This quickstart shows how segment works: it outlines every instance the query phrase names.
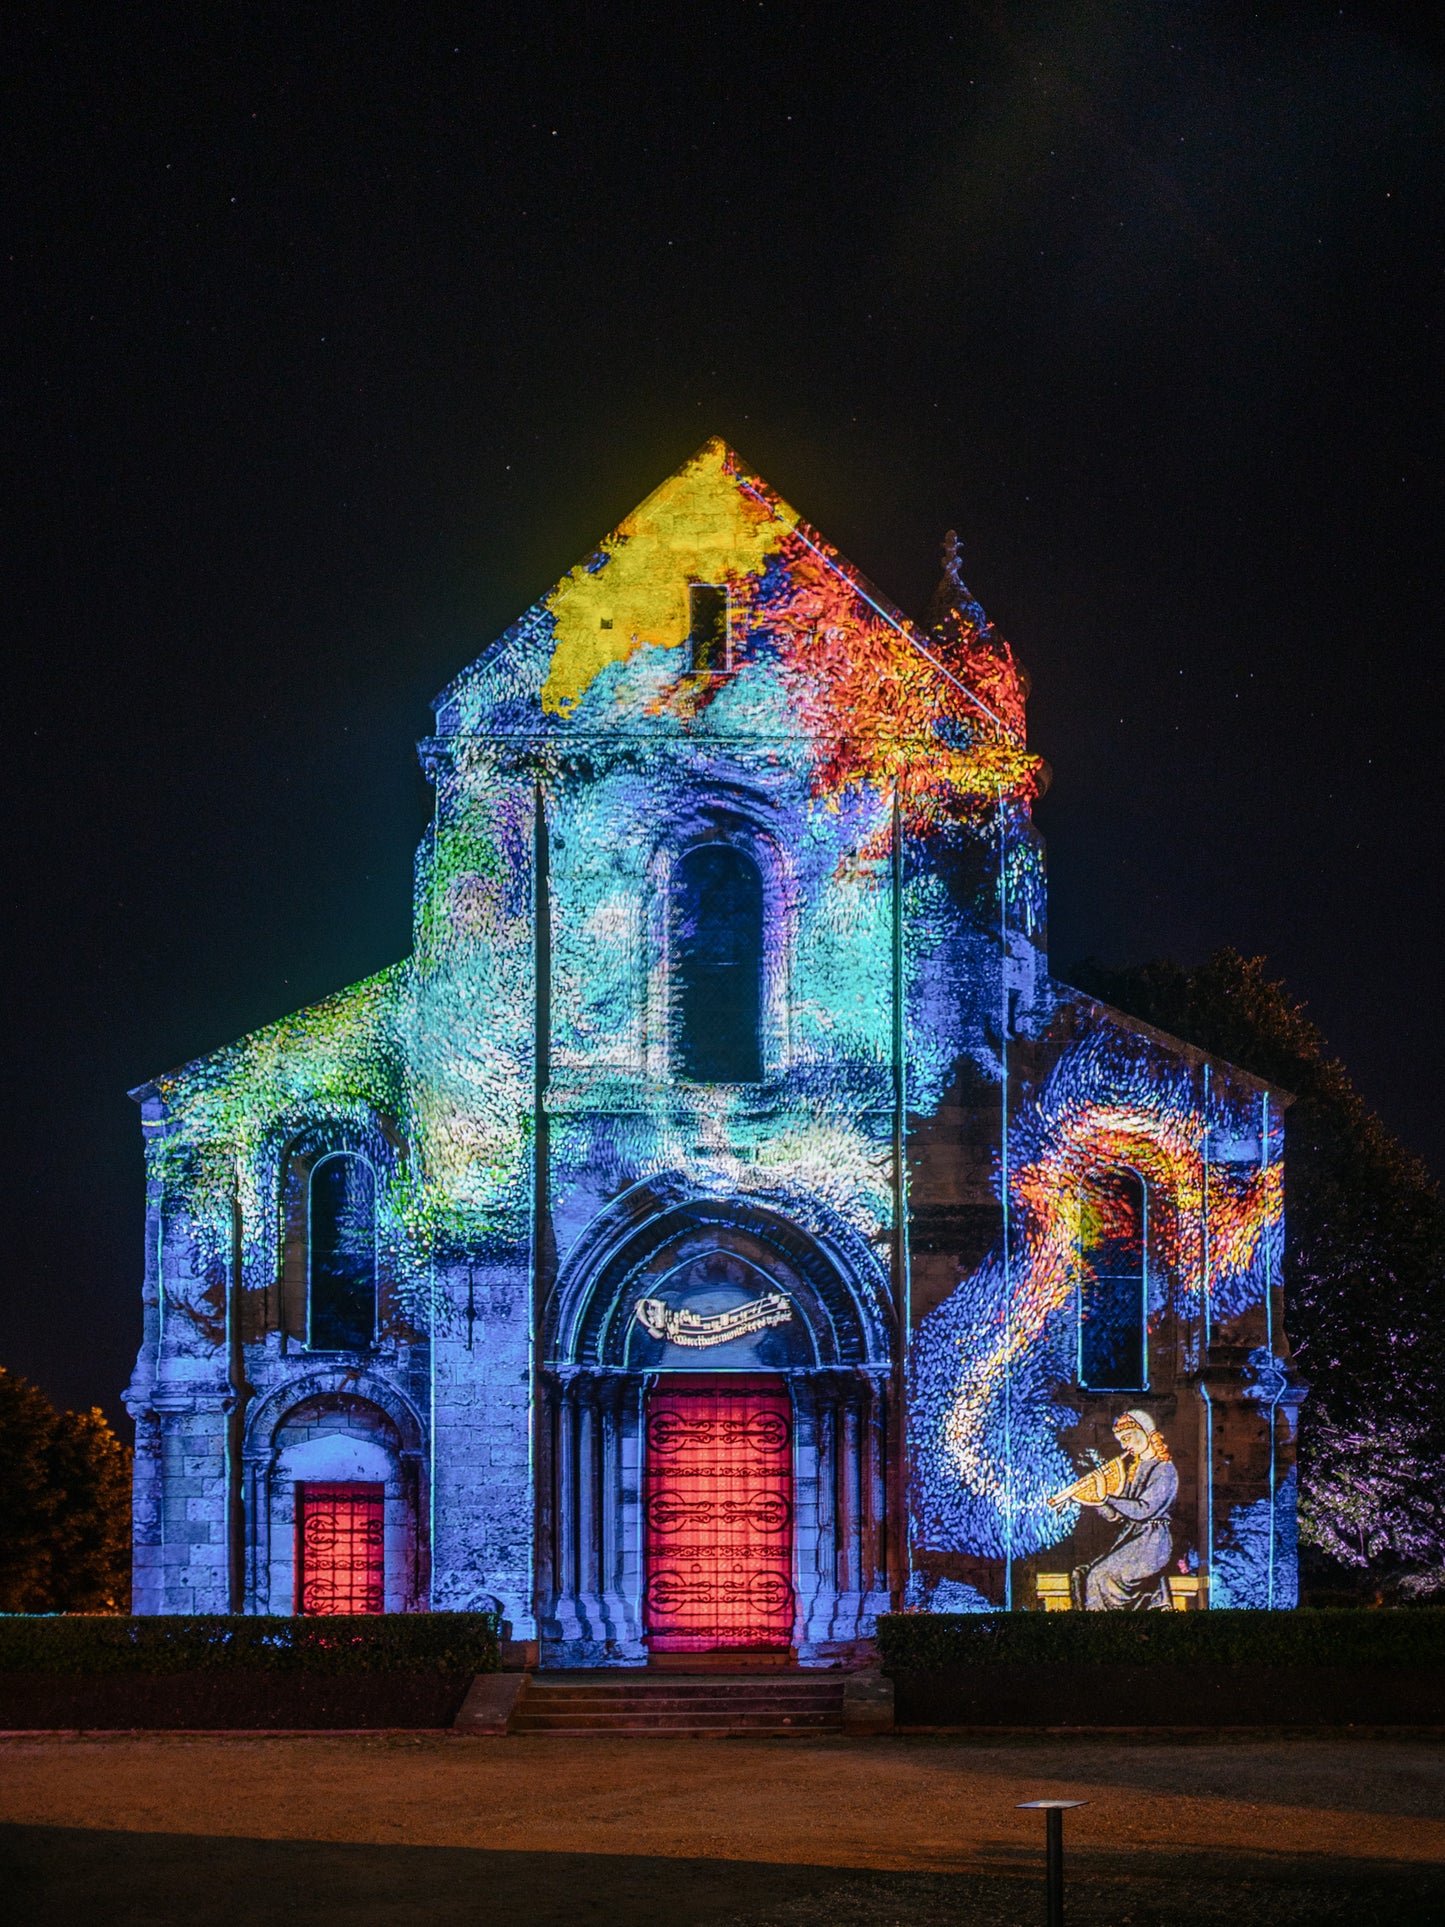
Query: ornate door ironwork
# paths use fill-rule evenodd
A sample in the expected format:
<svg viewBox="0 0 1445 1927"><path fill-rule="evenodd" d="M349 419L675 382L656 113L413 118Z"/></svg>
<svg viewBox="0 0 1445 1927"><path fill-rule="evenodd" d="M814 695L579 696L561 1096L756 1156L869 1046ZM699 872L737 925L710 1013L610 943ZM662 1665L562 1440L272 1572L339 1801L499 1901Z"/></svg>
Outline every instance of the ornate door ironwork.
<svg viewBox="0 0 1445 1927"><path fill-rule="evenodd" d="M378 1614L384 1611L384 1489L381 1484L299 1482L296 1489L296 1610L303 1614Z"/></svg>
<svg viewBox="0 0 1445 1927"><path fill-rule="evenodd" d="M667 1379L650 1396L647 1410L644 1473L646 1565L645 1619L649 1645L654 1652L703 1652L730 1649L780 1650L790 1646L794 1619L792 1413L786 1382L775 1377L722 1375Z"/></svg>

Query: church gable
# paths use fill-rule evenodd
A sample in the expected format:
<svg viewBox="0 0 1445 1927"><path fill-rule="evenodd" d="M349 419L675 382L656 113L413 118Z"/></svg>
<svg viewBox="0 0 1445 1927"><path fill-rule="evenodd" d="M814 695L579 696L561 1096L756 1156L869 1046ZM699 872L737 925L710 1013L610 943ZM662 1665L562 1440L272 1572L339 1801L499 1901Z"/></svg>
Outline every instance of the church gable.
<svg viewBox="0 0 1445 1927"><path fill-rule="evenodd" d="M643 651L668 652L675 660L660 666L672 674L725 674L745 657L769 564L778 557L784 538L798 523L797 513L742 471L735 456L721 442L711 441L649 496L601 545L595 554L573 569L545 598L553 619L553 654L539 700L545 713L566 717L577 711L595 681L613 664L624 664Z"/></svg>
<svg viewBox="0 0 1445 1927"><path fill-rule="evenodd" d="M1021 682L1008 652L966 592L942 599L936 631L921 632L721 442L713 439L668 479L442 695L437 708L442 736L614 732L669 738L796 742L810 765L813 795L835 803L863 789L898 791L913 828L954 810L1029 800L1040 766L1024 746Z"/></svg>

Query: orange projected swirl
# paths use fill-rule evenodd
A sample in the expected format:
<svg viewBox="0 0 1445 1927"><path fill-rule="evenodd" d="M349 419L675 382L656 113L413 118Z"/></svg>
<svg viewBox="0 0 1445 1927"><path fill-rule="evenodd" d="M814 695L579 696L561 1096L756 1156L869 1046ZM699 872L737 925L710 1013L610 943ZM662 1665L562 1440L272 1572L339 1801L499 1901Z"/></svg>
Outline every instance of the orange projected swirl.
<svg viewBox="0 0 1445 1927"><path fill-rule="evenodd" d="M671 1379L652 1393L648 1406L644 1481L647 1575L645 1606L649 1646L654 1652L697 1653L727 1649L786 1650L791 1643L794 1608L792 1580L793 1506L791 1401L779 1378L720 1375L710 1379Z"/></svg>

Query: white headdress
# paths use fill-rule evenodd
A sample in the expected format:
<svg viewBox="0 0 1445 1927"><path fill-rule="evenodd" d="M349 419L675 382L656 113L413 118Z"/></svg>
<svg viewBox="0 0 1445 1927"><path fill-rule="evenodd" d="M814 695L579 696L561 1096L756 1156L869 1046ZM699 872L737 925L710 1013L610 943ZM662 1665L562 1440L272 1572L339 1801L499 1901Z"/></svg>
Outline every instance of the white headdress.
<svg viewBox="0 0 1445 1927"><path fill-rule="evenodd" d="M1147 1434L1153 1434L1157 1429L1151 1415L1141 1409L1135 1408L1127 1411L1114 1421L1113 1430L1117 1433L1126 1422L1131 1422L1141 1428Z"/></svg>

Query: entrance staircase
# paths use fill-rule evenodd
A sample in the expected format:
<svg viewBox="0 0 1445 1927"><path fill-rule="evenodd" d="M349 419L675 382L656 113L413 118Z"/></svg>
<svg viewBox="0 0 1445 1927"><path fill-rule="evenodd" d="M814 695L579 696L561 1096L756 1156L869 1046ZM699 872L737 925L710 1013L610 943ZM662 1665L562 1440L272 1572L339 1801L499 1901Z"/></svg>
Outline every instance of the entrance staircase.
<svg viewBox="0 0 1445 1927"><path fill-rule="evenodd" d="M531 1675L511 1717L508 1730L519 1735L646 1735L663 1736L790 1735L844 1730L844 1680L841 1675L777 1671L757 1675L652 1673L642 1670L605 1669L596 1671L552 1672Z"/></svg>

